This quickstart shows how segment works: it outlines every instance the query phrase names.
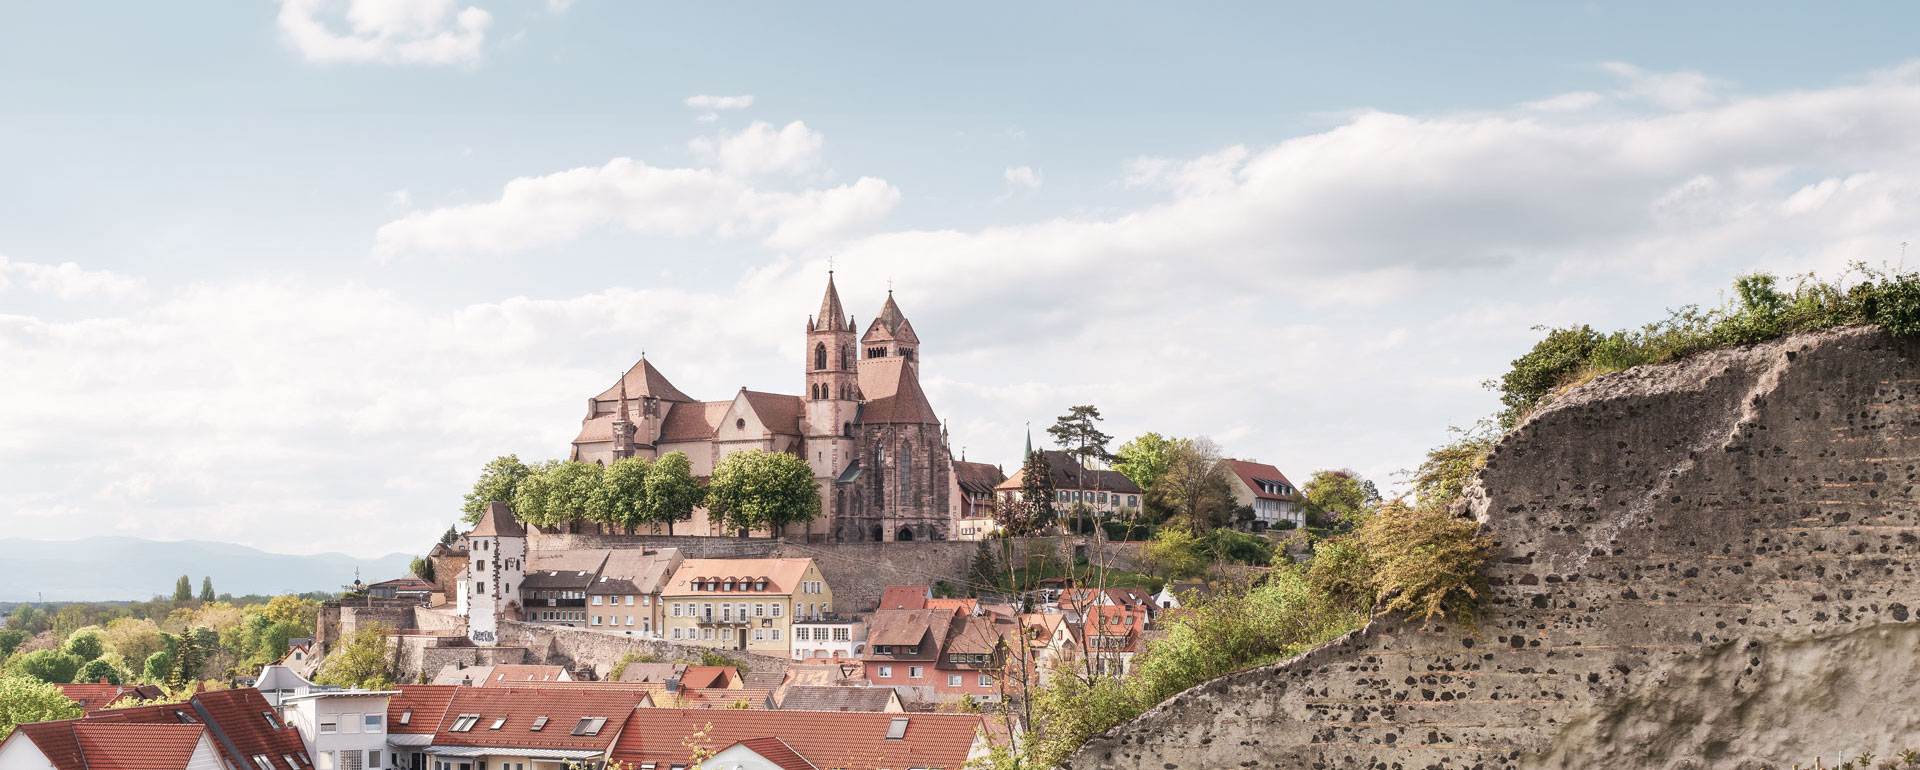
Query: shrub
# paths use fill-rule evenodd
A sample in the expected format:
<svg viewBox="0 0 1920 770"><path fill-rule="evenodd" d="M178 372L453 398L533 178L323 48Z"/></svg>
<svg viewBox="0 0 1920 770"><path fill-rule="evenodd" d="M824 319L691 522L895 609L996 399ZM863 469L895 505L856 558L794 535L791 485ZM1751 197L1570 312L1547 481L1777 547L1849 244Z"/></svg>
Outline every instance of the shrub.
<svg viewBox="0 0 1920 770"><path fill-rule="evenodd" d="M1103 521L1100 525L1107 539L1111 541L1143 541L1152 539L1155 531L1153 527L1143 523L1128 524L1118 521Z"/></svg>
<svg viewBox="0 0 1920 770"><path fill-rule="evenodd" d="M1792 290L1782 290L1776 277L1762 272L1738 277L1733 284L1732 298L1720 307L1703 311L1693 305L1670 311L1668 318L1637 329L1602 334L1585 325L1552 329L1528 353L1513 361L1510 370L1491 386L1500 391L1504 409L1499 416L1500 426L1510 428L1563 389L1601 374L1644 364L1666 362L1705 350L1765 341L1793 333L1856 324L1877 324L1898 337L1920 336L1920 273L1884 272L1859 264L1832 282L1802 275ZM1846 279L1856 271L1863 279L1848 287Z"/></svg>
<svg viewBox="0 0 1920 770"><path fill-rule="evenodd" d="M1424 621L1450 616L1471 629L1475 605L1487 590L1481 567L1492 552L1491 540L1479 532L1478 522L1450 515L1445 509L1414 507L1397 502L1387 504L1355 533L1372 567L1371 578L1378 609L1418 616Z"/></svg>

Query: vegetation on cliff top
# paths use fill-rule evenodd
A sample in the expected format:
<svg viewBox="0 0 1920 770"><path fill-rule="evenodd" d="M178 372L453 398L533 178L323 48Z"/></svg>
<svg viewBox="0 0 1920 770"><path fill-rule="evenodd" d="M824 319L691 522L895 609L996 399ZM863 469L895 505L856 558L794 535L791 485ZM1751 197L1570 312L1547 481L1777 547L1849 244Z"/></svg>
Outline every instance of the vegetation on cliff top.
<svg viewBox="0 0 1920 770"><path fill-rule="evenodd" d="M1554 328L1498 380L1487 384L1501 393L1500 427L1510 429L1551 398L1594 377L1638 365L1671 361L1701 351L1767 341L1793 333L1860 324L1877 324L1897 336L1920 335L1920 273L1877 270L1858 263L1851 270L1828 282L1811 275L1799 276L1793 289L1784 289L1780 280L1768 273L1755 273L1735 279L1732 296L1721 307L1704 310L1692 305L1669 311L1668 318L1634 329L1602 334L1587 325Z"/></svg>

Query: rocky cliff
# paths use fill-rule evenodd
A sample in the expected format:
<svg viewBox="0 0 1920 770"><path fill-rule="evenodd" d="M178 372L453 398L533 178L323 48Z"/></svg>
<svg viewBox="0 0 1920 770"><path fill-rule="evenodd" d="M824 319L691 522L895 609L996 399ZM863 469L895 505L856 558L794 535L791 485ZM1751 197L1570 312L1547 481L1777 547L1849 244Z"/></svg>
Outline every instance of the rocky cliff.
<svg viewBox="0 0 1920 770"><path fill-rule="evenodd" d="M1489 600L1476 632L1386 619L1294 659L1207 682L1098 737L1069 759L1074 768L1601 768L1785 767L1814 758L1920 746L1920 577L1920 510L1914 493L1920 448L1920 347L1870 327L1804 335L1603 376L1542 409L1498 444L1469 499L1470 509L1496 541Z"/></svg>

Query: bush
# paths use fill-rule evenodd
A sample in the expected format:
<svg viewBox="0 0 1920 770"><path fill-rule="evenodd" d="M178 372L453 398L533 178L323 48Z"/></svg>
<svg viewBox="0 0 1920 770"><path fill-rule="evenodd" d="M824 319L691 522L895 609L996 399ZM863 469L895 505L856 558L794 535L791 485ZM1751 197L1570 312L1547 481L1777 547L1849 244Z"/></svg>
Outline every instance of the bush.
<svg viewBox="0 0 1920 770"><path fill-rule="evenodd" d="M1275 524L1271 529L1284 530L1292 530L1297 528L1298 526L1293 520L1282 520Z"/></svg>
<svg viewBox="0 0 1920 770"><path fill-rule="evenodd" d="M1471 630L1475 607L1486 591L1486 580L1480 569L1492 552L1491 540L1479 532L1478 522L1453 516L1443 509L1413 507L1396 502L1388 504L1361 526L1356 535L1369 560L1374 594L1381 610L1407 613L1426 621L1450 615Z"/></svg>
<svg viewBox="0 0 1920 770"><path fill-rule="evenodd" d="M1856 324L1877 324L1898 337L1920 336L1920 273L1881 272L1857 263L1848 273L1858 272L1864 280L1847 287L1847 273L1828 283L1803 275L1792 290L1782 291L1775 276L1760 272L1735 279L1732 298L1720 307L1703 311L1692 305L1671 311L1668 318L1639 328L1602 334L1586 325L1552 329L1496 383L1504 408L1499 417L1500 426L1511 428L1560 391L1598 375L1640 365L1674 360L1699 351L1765 341L1793 333Z"/></svg>
<svg viewBox="0 0 1920 770"><path fill-rule="evenodd" d="M1272 564L1273 542L1266 538L1230 529L1216 529L1209 533L1206 539L1207 549L1219 558L1229 563L1256 566L1268 566Z"/></svg>
<svg viewBox="0 0 1920 770"><path fill-rule="evenodd" d="M1144 541L1152 539L1155 531L1153 527L1142 523L1128 524L1117 521L1103 521L1100 525L1107 539L1111 541Z"/></svg>

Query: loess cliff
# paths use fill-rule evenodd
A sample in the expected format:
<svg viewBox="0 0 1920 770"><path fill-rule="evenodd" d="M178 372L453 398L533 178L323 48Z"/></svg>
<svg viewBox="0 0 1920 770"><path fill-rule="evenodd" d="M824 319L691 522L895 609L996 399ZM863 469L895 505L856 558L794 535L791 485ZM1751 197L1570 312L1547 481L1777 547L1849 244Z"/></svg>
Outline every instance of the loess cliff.
<svg viewBox="0 0 1920 770"><path fill-rule="evenodd" d="M1781 767L1870 750L1884 757L1920 744L1920 607L1920 511L1915 495L1920 443L1920 346L1857 326L1712 353L1597 378L1543 408L1499 443L1468 499L1470 509L1498 544L1489 571L1492 593L1475 632L1386 618L1300 657L1207 682L1096 738L1069 759L1069 767L1156 770L1236 768L1655 768Z"/></svg>

